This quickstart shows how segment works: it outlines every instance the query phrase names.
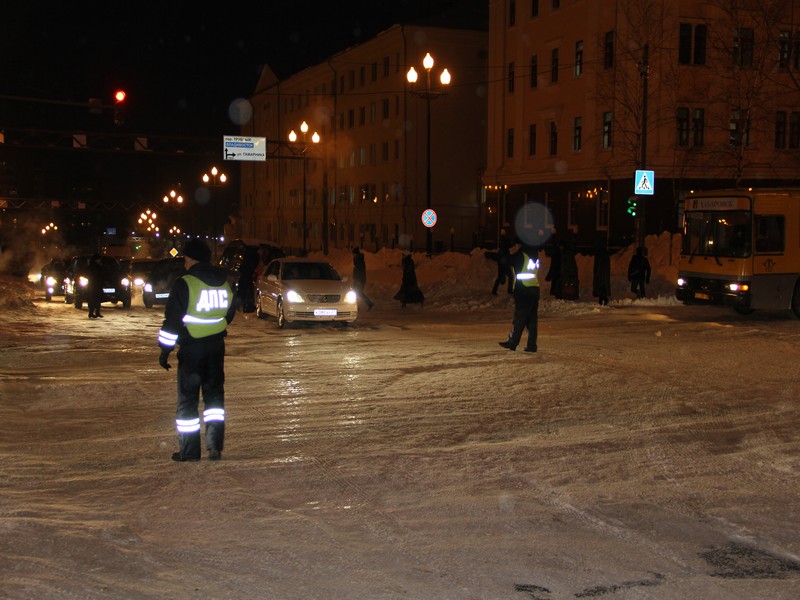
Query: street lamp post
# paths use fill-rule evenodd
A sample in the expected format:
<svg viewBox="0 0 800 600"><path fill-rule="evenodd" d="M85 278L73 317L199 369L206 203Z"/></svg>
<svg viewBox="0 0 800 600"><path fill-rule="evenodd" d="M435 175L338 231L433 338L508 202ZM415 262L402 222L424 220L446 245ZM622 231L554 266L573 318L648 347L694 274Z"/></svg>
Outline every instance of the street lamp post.
<svg viewBox="0 0 800 600"><path fill-rule="evenodd" d="M289 141L293 144L297 144L302 157L302 174L303 178L302 185L302 249L304 256L307 252L307 157L306 153L309 147L307 139L307 134L310 128L305 120L300 125L300 130L302 134L302 142L298 143L298 137L295 131L291 130L288 136ZM315 130L311 137L311 142L317 145L320 141L320 136Z"/></svg>
<svg viewBox="0 0 800 600"><path fill-rule="evenodd" d="M426 100L427 126L426 153L426 197L427 209L432 209L431 188L431 101L444 94L443 89L433 90L431 80L431 74L434 64L434 60L430 53L426 53L422 63L427 75L426 80L426 87L422 90L412 90L412 92ZM442 89L450 84L452 77L446 68L440 74L439 79ZM432 227L427 227L427 255L432 256L433 247ZM407 80L413 86L418 81L418 74L412 65L407 73Z"/></svg>
<svg viewBox="0 0 800 600"><path fill-rule="evenodd" d="M206 186L217 187L224 185L227 181L227 175L224 173L219 171L216 166L212 166L210 173L204 173L202 177L203 182ZM216 257L219 238L217 231L218 204L219 198L210 198L210 202L212 203L212 217L213 221L212 226L212 233L214 240L214 253Z"/></svg>

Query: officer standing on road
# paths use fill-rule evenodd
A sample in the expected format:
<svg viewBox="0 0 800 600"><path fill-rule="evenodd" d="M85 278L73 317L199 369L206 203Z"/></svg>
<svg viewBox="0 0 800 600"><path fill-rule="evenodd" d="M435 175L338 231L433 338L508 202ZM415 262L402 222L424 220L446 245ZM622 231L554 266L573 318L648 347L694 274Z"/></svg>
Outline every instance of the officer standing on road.
<svg viewBox="0 0 800 600"><path fill-rule="evenodd" d="M524 350L528 352L537 352L538 320L538 308L540 297L539 271L540 265L538 248L523 242L521 246L510 256L510 263L515 274L515 280L513 293L515 306L511 330L506 341L498 343L501 347L514 351L520 342L524 328L528 331L527 345Z"/></svg>
<svg viewBox="0 0 800 600"><path fill-rule="evenodd" d="M224 271L210 264L211 252L208 246L198 238L186 242L184 250L186 273L175 282L165 308L165 317L157 340L161 351L159 364L168 371L171 366L168 361L170 352L178 345L178 390L176 424L179 442L179 451L172 454L172 459L179 462L200 460L201 450L201 424L199 412L200 390L203 394L206 449L210 460L219 460L223 449L225 424L224 395L224 364L226 327L234 318L239 302L233 295Z"/></svg>

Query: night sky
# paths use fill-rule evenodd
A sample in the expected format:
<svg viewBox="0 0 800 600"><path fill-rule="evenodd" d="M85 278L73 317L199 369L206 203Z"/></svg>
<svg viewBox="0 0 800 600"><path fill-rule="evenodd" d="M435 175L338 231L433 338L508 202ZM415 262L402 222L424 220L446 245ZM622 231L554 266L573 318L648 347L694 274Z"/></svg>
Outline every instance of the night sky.
<svg viewBox="0 0 800 600"><path fill-rule="evenodd" d="M252 95L265 63L282 79L349 46L363 42L397 22L423 22L440 14L438 23L456 23L466 12L474 16L488 14L488 0L373 0L327 1L292 0L257 2L225 2L206 7L198 3L170 2L22 2L7 6L0 22L0 43L3 57L0 69L0 95L81 103L95 97L110 105L115 88L127 90L126 127L137 132L187 134L238 133L227 120L228 105L236 98ZM0 115L0 127L25 113L21 102L11 106L15 115Z"/></svg>

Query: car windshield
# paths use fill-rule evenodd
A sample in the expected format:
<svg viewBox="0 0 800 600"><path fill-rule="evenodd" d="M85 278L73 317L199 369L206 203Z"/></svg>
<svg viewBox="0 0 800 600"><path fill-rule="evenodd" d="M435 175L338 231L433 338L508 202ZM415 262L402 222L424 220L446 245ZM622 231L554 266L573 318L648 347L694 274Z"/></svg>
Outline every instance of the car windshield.
<svg viewBox="0 0 800 600"><path fill-rule="evenodd" d="M334 268L329 263L311 263L313 262L299 263L284 263L282 276L283 280L340 280L341 278Z"/></svg>

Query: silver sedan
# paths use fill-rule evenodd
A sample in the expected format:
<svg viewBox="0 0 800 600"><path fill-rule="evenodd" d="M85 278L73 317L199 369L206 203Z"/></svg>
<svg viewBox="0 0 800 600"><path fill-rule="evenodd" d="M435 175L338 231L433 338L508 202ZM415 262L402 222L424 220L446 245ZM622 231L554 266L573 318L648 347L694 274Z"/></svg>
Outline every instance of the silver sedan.
<svg viewBox="0 0 800 600"><path fill-rule="evenodd" d="M280 329L294 322L338 322L345 326L355 321L358 315L357 294L342 278L331 264L325 261L305 258L280 258L270 262L256 283L256 313L259 318L274 317Z"/></svg>

